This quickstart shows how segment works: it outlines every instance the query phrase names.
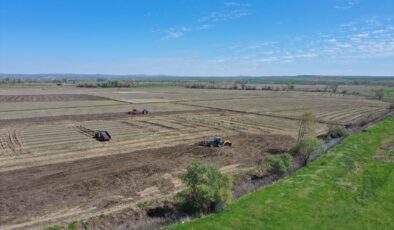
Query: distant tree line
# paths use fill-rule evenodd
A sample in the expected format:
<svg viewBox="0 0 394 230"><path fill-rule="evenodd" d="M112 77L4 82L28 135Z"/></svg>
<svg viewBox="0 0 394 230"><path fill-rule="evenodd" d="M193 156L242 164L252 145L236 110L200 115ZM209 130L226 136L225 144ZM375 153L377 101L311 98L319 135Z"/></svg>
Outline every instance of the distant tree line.
<svg viewBox="0 0 394 230"><path fill-rule="evenodd" d="M97 82L98 83L94 83L84 82L77 84L77 87L90 88L130 88L134 86L135 85L129 82L126 82L115 80L98 79Z"/></svg>

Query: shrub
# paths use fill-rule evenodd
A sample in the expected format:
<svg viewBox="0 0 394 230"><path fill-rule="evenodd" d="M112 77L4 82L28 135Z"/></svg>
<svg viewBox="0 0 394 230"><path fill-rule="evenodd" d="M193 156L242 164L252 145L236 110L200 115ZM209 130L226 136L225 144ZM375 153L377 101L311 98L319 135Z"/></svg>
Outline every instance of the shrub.
<svg viewBox="0 0 394 230"><path fill-rule="evenodd" d="M292 159L290 154L286 153L284 154L283 154L271 157L268 161L272 171L277 174L280 175L282 175L288 171L288 170L292 165Z"/></svg>
<svg viewBox="0 0 394 230"><path fill-rule="evenodd" d="M368 124L372 119L373 118L372 114L370 114L367 116L362 118L359 123L359 126L364 126Z"/></svg>
<svg viewBox="0 0 394 230"><path fill-rule="evenodd" d="M256 86L245 86L245 88L243 89L248 90L256 90Z"/></svg>
<svg viewBox="0 0 394 230"><path fill-rule="evenodd" d="M68 224L68 229L66 230L77 230L78 222L76 221L74 221Z"/></svg>
<svg viewBox="0 0 394 230"><path fill-rule="evenodd" d="M294 156L302 157L301 158L303 165L307 165L309 159L312 153L322 147L324 143L323 141L314 137L309 136L304 138L300 141L292 148L291 147L290 153Z"/></svg>
<svg viewBox="0 0 394 230"><path fill-rule="evenodd" d="M234 85L229 87L229 89L238 90L238 86L239 85L235 84Z"/></svg>
<svg viewBox="0 0 394 230"><path fill-rule="evenodd" d="M80 83L76 86L78 87L85 88L97 88L97 85L96 84L88 83Z"/></svg>
<svg viewBox="0 0 394 230"><path fill-rule="evenodd" d="M349 133L348 131L344 126L340 125L333 125L329 127L328 135L333 138L341 137L345 137L349 135Z"/></svg>
<svg viewBox="0 0 394 230"><path fill-rule="evenodd" d="M206 165L199 161L193 161L187 168L187 170L185 174L181 176L181 180L186 186L185 190L177 194L178 200L182 208L186 211L194 213L208 213L223 208L232 198L232 187L233 181L232 177L221 173L216 166Z"/></svg>
<svg viewBox="0 0 394 230"><path fill-rule="evenodd" d="M205 88L210 89L216 89L218 88L214 85L209 85Z"/></svg>
<svg viewBox="0 0 394 230"><path fill-rule="evenodd" d="M271 91L275 89L274 88L270 86L264 86L260 89L263 90ZM278 89L279 91L279 88Z"/></svg>

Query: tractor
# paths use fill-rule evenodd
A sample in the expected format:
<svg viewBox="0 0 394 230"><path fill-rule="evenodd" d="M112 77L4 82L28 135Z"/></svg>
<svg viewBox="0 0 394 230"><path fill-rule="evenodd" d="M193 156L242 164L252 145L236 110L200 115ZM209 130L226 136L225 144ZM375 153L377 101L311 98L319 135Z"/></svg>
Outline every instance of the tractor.
<svg viewBox="0 0 394 230"><path fill-rule="evenodd" d="M133 109L130 113L129 111L128 114L135 115L140 115L140 114L144 115L148 115L150 113L148 109L145 108L141 110L137 109Z"/></svg>
<svg viewBox="0 0 394 230"><path fill-rule="evenodd" d="M232 146L232 143L230 141L226 140L224 140L224 138L220 136L214 136L211 140L207 141L202 141L198 144L201 146L212 147L219 147L228 146Z"/></svg>
<svg viewBox="0 0 394 230"><path fill-rule="evenodd" d="M104 130L97 130L95 133L94 138L99 141L109 141L111 138L111 136L108 131Z"/></svg>

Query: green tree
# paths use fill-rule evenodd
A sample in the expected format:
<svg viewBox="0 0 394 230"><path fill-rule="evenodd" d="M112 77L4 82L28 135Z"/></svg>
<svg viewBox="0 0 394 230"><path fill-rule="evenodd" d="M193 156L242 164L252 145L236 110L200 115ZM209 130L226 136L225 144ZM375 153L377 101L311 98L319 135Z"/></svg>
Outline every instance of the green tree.
<svg viewBox="0 0 394 230"><path fill-rule="evenodd" d="M315 123L316 119L315 115L311 112L304 112L299 118L299 125L298 138L298 142L302 140L305 135L306 134L312 129Z"/></svg>
<svg viewBox="0 0 394 230"><path fill-rule="evenodd" d="M309 136L304 138L293 147L290 151L293 156L297 156L301 158L303 165L307 165L308 162L312 153L316 151L324 145L324 142L318 138Z"/></svg>
<svg viewBox="0 0 394 230"><path fill-rule="evenodd" d="M189 211L195 213L208 213L222 208L232 200L232 187L233 181L231 176L223 174L218 170L218 168L212 165L206 165L199 161L193 161L187 168L186 173L180 177L182 181L186 186L186 189L178 194L178 200L185 211Z"/></svg>

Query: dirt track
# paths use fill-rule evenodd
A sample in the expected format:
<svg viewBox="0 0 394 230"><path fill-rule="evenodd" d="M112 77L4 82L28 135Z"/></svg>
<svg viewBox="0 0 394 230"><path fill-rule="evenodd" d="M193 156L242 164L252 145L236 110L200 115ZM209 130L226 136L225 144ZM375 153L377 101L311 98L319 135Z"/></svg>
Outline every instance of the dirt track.
<svg viewBox="0 0 394 230"><path fill-rule="evenodd" d="M287 148L294 143L294 139L288 136L280 135L269 135L259 136L242 135L233 138L234 148L207 148L188 143L184 145L131 152L126 154L114 154L107 156L78 160L66 163L60 163L35 167L28 167L24 169L4 172L0 174L0 216L1 229L13 228L17 226L28 228L77 219L83 214L96 213L120 204L134 202L148 198L152 195L168 195L179 186L178 176L190 160L197 159L223 166L234 165L239 168L250 167L267 156L267 150L279 146ZM72 216L66 212L59 214L63 210L73 210ZM52 221L45 221L46 216Z"/></svg>

